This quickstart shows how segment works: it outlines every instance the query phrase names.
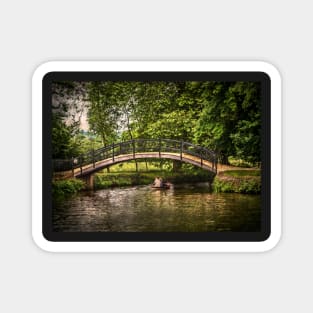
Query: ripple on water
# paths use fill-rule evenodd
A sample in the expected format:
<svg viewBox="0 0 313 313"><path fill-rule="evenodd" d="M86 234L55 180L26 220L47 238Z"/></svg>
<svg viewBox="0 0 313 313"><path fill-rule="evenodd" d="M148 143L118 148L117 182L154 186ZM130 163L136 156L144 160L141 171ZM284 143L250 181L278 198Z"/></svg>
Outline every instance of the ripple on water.
<svg viewBox="0 0 313 313"><path fill-rule="evenodd" d="M142 187L118 188L82 193L61 203L54 203L53 210L53 225L55 231L79 231L83 232L94 231L134 232L151 231L185 231L189 232L208 231L260 231L260 197L252 195L224 194L209 193L207 186L202 187L184 185L167 190L152 190L147 186Z"/></svg>

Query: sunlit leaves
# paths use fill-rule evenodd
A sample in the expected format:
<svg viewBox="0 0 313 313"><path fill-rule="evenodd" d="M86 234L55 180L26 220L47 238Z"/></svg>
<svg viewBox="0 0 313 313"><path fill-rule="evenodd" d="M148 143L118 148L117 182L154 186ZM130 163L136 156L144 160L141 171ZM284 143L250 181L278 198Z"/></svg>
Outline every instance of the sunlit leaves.
<svg viewBox="0 0 313 313"><path fill-rule="evenodd" d="M97 147L101 138L101 144L105 145L113 142L135 138L164 138L190 141L217 151L220 156L220 161L227 162L229 156L235 157L252 162L260 162L260 131L261 127L260 84L253 82L183 81L179 82L151 81L144 82L126 81L99 81L82 84L76 83L59 82L54 89L54 97L59 100L53 102L55 116L59 119L54 126L53 136L55 144L59 139L60 144L55 146L55 155L67 156L75 152ZM79 128L82 111L88 109L88 118L89 130L93 132L98 141L97 146L88 136L75 133L74 130Z"/></svg>
<svg viewBox="0 0 313 313"><path fill-rule="evenodd" d="M115 84L112 82L93 82L88 85L88 98L90 102L88 112L88 121L90 129L100 136L101 136L103 144L104 145L108 144L113 141L116 137L117 133L117 122L120 116L120 111L117 103L115 97Z"/></svg>

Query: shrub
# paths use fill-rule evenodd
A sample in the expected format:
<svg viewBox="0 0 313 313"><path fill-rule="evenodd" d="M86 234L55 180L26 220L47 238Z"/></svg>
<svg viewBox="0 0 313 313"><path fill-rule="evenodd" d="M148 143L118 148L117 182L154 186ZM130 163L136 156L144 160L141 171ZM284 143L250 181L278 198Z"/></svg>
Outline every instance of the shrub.
<svg viewBox="0 0 313 313"><path fill-rule="evenodd" d="M162 171L133 172L122 172L118 173L114 172L108 173L99 173L95 175L95 188L98 189L114 187L128 186L141 185L147 185L151 184L156 176L162 177L166 181L173 183L203 182L212 182L214 177L213 173L199 169L199 170L193 168L179 172L173 172L164 170Z"/></svg>
<svg viewBox="0 0 313 313"><path fill-rule="evenodd" d="M73 194L77 192L85 187L85 183L82 181L78 179L66 179L68 180L64 180L54 181L52 183L52 194L53 198L64 197Z"/></svg>
<svg viewBox="0 0 313 313"><path fill-rule="evenodd" d="M222 176L218 176L214 179L213 184L213 191L216 192L229 192L249 194L259 194L261 191L261 181L260 177L256 176L257 177L241 177L231 178Z"/></svg>

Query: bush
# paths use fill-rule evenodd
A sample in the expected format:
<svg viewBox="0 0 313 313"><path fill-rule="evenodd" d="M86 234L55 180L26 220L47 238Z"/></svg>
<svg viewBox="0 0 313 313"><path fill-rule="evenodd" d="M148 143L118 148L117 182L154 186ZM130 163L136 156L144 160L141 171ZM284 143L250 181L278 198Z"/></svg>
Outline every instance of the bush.
<svg viewBox="0 0 313 313"><path fill-rule="evenodd" d="M53 198L58 198L67 196L75 193L81 190L85 187L85 183L82 181L78 179L68 179L66 180L53 181L52 184L52 194Z"/></svg>
<svg viewBox="0 0 313 313"><path fill-rule="evenodd" d="M131 186L132 184L132 179L126 175L119 175L115 174L115 175L110 174L108 175L95 175L95 189L101 189L105 188L116 187Z"/></svg>
<svg viewBox="0 0 313 313"><path fill-rule="evenodd" d="M147 185L152 184L156 176L162 177L166 181L173 183L203 182L212 182L214 177L213 173L204 170L198 169L194 169L186 170L179 172L173 172L164 170L162 171L136 172L122 172L118 173L114 172L108 173L99 173L95 175L95 188L98 189L114 187L130 186L139 185Z"/></svg>
<svg viewBox="0 0 313 313"><path fill-rule="evenodd" d="M254 176L248 177L231 177L233 178L222 176L216 176L213 182L213 191L216 192L225 192L225 193L229 192L249 194L260 194L261 190L261 178L257 176L253 177Z"/></svg>
<svg viewBox="0 0 313 313"><path fill-rule="evenodd" d="M260 181L251 179L246 181L245 181L241 183L238 189L238 190L240 193L255 194L259 194L261 191L261 186Z"/></svg>

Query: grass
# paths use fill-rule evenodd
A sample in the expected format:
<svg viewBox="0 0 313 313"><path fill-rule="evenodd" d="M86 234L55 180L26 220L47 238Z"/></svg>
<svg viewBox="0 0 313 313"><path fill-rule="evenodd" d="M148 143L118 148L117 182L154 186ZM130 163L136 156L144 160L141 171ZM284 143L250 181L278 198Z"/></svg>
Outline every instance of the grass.
<svg viewBox="0 0 313 313"><path fill-rule="evenodd" d="M260 176L261 174L261 170L254 170L250 169L252 170L229 170L221 172L220 175L224 175L234 177L238 177L255 176Z"/></svg>
<svg viewBox="0 0 313 313"><path fill-rule="evenodd" d="M225 192L251 194L260 194L261 190L261 170L230 170L228 171L220 172L215 178L213 184L213 192Z"/></svg>
<svg viewBox="0 0 313 313"><path fill-rule="evenodd" d="M170 161L165 160L159 161L152 161L150 160L146 162L144 161L137 161L137 168L138 172L146 172L157 171L155 172L166 170L171 170L172 168L172 162ZM110 173L115 172L115 173L136 172L136 162L134 161L128 161L130 162L125 162L118 164L116 164L110 167ZM106 172L106 170L103 171Z"/></svg>
<svg viewBox="0 0 313 313"><path fill-rule="evenodd" d="M209 172L193 166L185 165L177 172L173 172L171 165L172 162L163 162L162 168L159 166L160 162L147 162L148 168L148 172L146 169L146 162L137 162L138 166L138 171L136 172L135 162L127 162L120 165L115 165L111 167L109 173L105 170L96 174L95 177L95 188L98 189L116 187L139 185L147 185L152 183L157 176L162 178L166 181L173 183L198 182L212 182L214 175Z"/></svg>
<svg viewBox="0 0 313 313"><path fill-rule="evenodd" d="M235 158L230 156L229 158L228 156L228 161L230 165L238 167L244 167L246 168L253 167L256 165L251 162L245 161L247 160L237 159Z"/></svg>

